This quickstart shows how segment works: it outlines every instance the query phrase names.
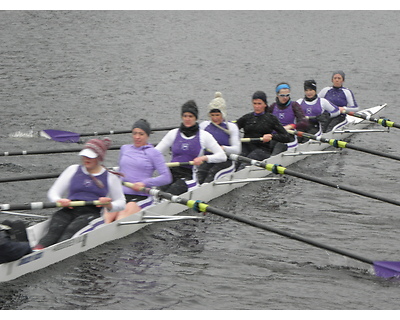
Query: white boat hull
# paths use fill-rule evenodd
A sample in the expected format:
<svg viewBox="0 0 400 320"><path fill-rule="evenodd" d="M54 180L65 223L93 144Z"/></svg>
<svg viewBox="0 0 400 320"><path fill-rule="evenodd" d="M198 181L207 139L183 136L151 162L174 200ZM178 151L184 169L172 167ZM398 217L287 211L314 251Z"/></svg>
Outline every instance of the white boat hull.
<svg viewBox="0 0 400 320"><path fill-rule="evenodd" d="M125 237L141 229L151 223L139 224L119 225L119 222L138 221L144 216L162 216L166 213L171 216L176 215L189 209L187 207L180 204L163 201L138 213L107 225L103 224L98 228L71 239L66 240L39 251L27 255L18 260L8 263L0 264L0 282L10 281L28 273L39 270L82 252L92 249L104 243ZM255 166L247 166L242 170L223 177L212 183L204 184L198 188L182 195L185 199L200 200L206 202L219 197L237 188L242 187L251 181L245 179L255 180L272 175L272 172L266 170ZM331 146L327 143L323 143L312 141L302 144L293 149L273 157L269 158L267 162L273 164L278 164L285 167L306 158L310 156L310 152L319 152ZM49 221L45 221L28 228L28 235L31 245L34 246L42 236ZM358 118L348 116L349 123L345 129L359 129L370 125L371 123ZM342 140L352 134L352 132L343 132L338 134L331 133L323 135L324 137ZM368 109L373 114L378 112L387 105L383 105ZM245 182L237 182L242 179ZM229 181L233 183L225 183Z"/></svg>

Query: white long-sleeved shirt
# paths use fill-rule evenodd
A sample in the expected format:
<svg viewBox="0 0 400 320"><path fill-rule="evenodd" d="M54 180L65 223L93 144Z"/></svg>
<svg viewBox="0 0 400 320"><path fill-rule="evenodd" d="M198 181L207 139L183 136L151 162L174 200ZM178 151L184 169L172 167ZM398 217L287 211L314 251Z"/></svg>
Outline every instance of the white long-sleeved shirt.
<svg viewBox="0 0 400 320"><path fill-rule="evenodd" d="M319 92L318 97L326 99L335 105L339 107L345 107L347 110L355 112L359 110L359 108L354 97L353 93L350 89L343 87L337 88L332 86L330 87L325 87Z"/></svg>
<svg viewBox="0 0 400 320"><path fill-rule="evenodd" d="M211 134L201 129L200 130L200 134L199 138L201 147L201 149L197 157L204 155L204 148L210 151L214 154L207 155L208 159L207 163L217 163L226 161L227 157L225 153L218 143ZM181 134L185 139L191 139L195 137L195 135L191 137L187 137L176 128L169 131L157 145L155 148L164 154L166 152L170 149L175 140L177 134Z"/></svg>
<svg viewBox="0 0 400 320"><path fill-rule="evenodd" d="M47 194L49 201L56 202L61 199L66 197L68 193L70 184L72 178L75 174L79 166L80 165L76 164L72 165L65 169L57 179L49 190ZM107 197L112 198L111 204L112 208L107 210L111 212L116 211L120 211L124 209L126 201L123 193L121 181L118 176L108 172L107 178L108 186L108 192ZM93 176L97 176L102 174L107 169L103 168L98 174L93 174ZM88 173L85 167L82 167L82 171L86 174Z"/></svg>
<svg viewBox="0 0 400 320"><path fill-rule="evenodd" d="M229 141L230 145L228 146L224 146L224 151L225 151L232 154L239 154L241 153L242 145L240 138L240 133L238 128L237 125L231 122L226 122L228 131L230 132L229 137ZM211 121L207 120L200 123L199 127L204 130L207 126L211 124Z"/></svg>

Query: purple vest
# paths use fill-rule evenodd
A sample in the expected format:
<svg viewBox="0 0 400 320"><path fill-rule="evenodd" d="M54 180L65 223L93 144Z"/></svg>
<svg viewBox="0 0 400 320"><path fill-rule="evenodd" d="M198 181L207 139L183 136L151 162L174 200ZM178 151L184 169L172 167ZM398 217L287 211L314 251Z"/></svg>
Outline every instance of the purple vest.
<svg viewBox="0 0 400 320"><path fill-rule="evenodd" d="M281 110L276 104L275 107L273 109L272 114L276 116L282 125L283 126L295 123L295 118L296 120L295 114L293 110L292 104L293 102L291 101L288 106L285 109Z"/></svg>
<svg viewBox="0 0 400 320"><path fill-rule="evenodd" d="M348 102L347 103L347 98L345 94L342 89L342 86L341 88L337 88L333 87L329 90L328 90L325 96L325 100L326 99L332 103L337 106L347 106Z"/></svg>
<svg viewBox="0 0 400 320"><path fill-rule="evenodd" d="M214 124L210 123L205 129L205 131L209 132L215 139L218 143L219 145L230 146L230 142L229 140L230 136L227 133L216 126ZM224 122L219 125L219 126L225 129L227 129L227 124Z"/></svg>
<svg viewBox="0 0 400 320"><path fill-rule="evenodd" d="M105 197L108 193L108 187L107 178L108 172L106 171L100 175L95 177L103 183L104 187L102 188L98 187L93 179L88 175L84 173L81 166L79 166L75 174L72 178L70 184L68 199L72 200L76 200L91 201L97 200L101 197Z"/></svg>
<svg viewBox="0 0 400 320"><path fill-rule="evenodd" d="M198 156L201 150L200 137L200 129L193 138L189 139L183 138L179 129L176 136L171 148L172 153L172 157L171 162L186 162L191 161ZM189 166L190 168L193 166Z"/></svg>
<svg viewBox="0 0 400 320"><path fill-rule="evenodd" d="M324 112L323 111L321 104L321 99L319 98L317 98L317 102L316 103L312 105L308 105L304 99L302 100L301 105L303 111L305 115L306 116L310 116L315 117L320 115Z"/></svg>

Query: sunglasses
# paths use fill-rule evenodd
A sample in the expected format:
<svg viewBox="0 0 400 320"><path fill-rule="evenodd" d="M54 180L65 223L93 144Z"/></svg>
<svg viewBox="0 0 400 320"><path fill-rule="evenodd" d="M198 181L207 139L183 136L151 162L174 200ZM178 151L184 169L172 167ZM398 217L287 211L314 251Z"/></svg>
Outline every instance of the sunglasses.
<svg viewBox="0 0 400 320"><path fill-rule="evenodd" d="M290 97L290 94L280 94L277 96L282 97Z"/></svg>

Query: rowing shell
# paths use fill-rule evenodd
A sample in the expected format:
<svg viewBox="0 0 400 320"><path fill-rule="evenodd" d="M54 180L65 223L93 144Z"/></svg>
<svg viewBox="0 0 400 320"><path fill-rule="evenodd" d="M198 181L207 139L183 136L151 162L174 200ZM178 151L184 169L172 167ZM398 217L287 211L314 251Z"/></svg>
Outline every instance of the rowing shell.
<svg viewBox="0 0 400 320"><path fill-rule="evenodd" d="M166 201L161 201L154 205L128 217L109 224L104 224L101 218L94 220L72 238L27 255L18 260L0 265L0 282L10 281L29 273L39 270L82 252L92 249L104 243L125 237L139 230L147 225L158 222L175 221L185 219L198 219L198 216L172 217L188 209L180 204ZM200 199L204 202L208 202L233 190L254 181L263 181L267 179L279 179L266 177L272 172L254 166L247 166L242 170L222 177L214 182L204 184L182 195L182 197L192 200ZM310 140L306 143L298 145L297 147L267 159L267 163L276 164L283 166L288 166L313 154L319 154L329 147L328 144ZM361 129L371 124L360 118L347 116L348 123L344 129L338 133L331 132L323 135L327 138L344 139L352 134L352 129ZM47 230L49 219L26 229L31 246L33 247ZM364 115L374 115L383 109L386 104L361 111ZM168 216L164 216L164 212L168 212Z"/></svg>

